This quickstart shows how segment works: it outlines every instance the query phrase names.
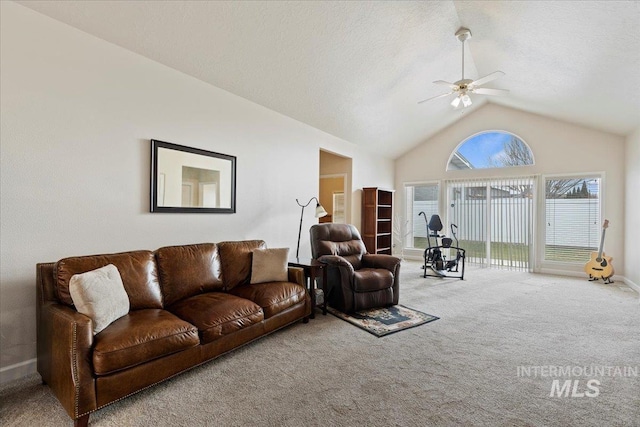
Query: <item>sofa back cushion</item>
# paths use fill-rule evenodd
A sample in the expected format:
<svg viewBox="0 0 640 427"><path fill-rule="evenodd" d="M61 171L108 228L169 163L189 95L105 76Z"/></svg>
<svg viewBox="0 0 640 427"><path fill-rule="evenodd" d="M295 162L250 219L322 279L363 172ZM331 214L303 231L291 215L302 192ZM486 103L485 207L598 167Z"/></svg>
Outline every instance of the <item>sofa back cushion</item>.
<svg viewBox="0 0 640 427"><path fill-rule="evenodd" d="M161 291L157 275L156 265L153 252L145 250L111 254L71 257L62 259L55 264L56 291L58 299L63 303L72 307L73 303L69 290L69 282L72 276L94 270L112 264L117 268L130 301L131 310L149 308L163 308Z"/></svg>
<svg viewBox="0 0 640 427"><path fill-rule="evenodd" d="M223 284L221 274L220 256L217 245L213 243L205 243L191 245L173 246L160 248L155 252L161 286L164 298L164 305L168 306L176 302L200 293L223 290Z"/></svg>
<svg viewBox="0 0 640 427"><path fill-rule="evenodd" d="M266 243L261 240L249 240L247 241L239 241L223 242L218 244L220 252L223 280L224 280L225 290L229 290L240 284L245 284L250 283L252 262L252 251L255 249L262 249L266 248Z"/></svg>

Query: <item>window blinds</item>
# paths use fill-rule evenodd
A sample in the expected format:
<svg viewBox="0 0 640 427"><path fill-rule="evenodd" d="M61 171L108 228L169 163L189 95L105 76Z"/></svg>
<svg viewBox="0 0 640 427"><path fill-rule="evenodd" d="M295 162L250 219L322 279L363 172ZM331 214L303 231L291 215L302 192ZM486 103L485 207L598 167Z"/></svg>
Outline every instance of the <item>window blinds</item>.
<svg viewBox="0 0 640 427"><path fill-rule="evenodd" d="M549 261L583 263L588 261L590 252L598 250L601 230L600 193L600 178L592 177L571 178L561 177L547 177L545 181L545 243L544 260Z"/></svg>
<svg viewBox="0 0 640 427"><path fill-rule="evenodd" d="M451 180L446 182L447 187L449 211L449 222L458 225L458 237L461 247L467 249L467 261L489 266L497 266L507 268L529 270L532 244L534 192L535 177L531 176L493 179ZM450 230L445 231L450 235Z"/></svg>

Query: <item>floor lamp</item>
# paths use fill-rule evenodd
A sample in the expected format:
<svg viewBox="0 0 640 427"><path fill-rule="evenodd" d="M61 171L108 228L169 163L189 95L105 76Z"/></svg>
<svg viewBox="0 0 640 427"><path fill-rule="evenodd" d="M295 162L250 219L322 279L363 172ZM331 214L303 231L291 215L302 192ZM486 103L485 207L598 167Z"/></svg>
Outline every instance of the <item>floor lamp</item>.
<svg viewBox="0 0 640 427"><path fill-rule="evenodd" d="M297 245L296 255L296 259L299 258L299 249L301 236L301 232L304 213L304 209L314 200L316 201L317 205L316 204L315 217L318 218L323 217L327 215L326 210L322 206L319 201L316 197L312 197L307 204L303 205L296 199L297 204L302 208L299 226L299 231Z"/></svg>

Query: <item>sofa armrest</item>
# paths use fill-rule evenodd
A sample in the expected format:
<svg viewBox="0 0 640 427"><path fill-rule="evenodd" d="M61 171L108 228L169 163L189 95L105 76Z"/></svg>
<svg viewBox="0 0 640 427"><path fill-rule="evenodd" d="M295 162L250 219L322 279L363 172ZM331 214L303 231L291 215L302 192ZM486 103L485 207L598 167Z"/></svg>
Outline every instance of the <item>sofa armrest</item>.
<svg viewBox="0 0 640 427"><path fill-rule="evenodd" d="M324 255L320 257L319 256L318 261L325 263L331 266L339 267L345 273L348 275L353 275L354 271L352 264L342 257L337 255Z"/></svg>
<svg viewBox="0 0 640 427"><path fill-rule="evenodd" d="M305 278L304 271L302 268L296 267L288 267L288 279L290 282L297 283L306 288L306 282Z"/></svg>
<svg viewBox="0 0 640 427"><path fill-rule="evenodd" d="M395 274L396 268L402 261L398 258L390 255L378 254L365 254L362 259L363 265L369 268L379 268L386 269L390 271Z"/></svg>
<svg viewBox="0 0 640 427"><path fill-rule="evenodd" d="M346 307L353 307L353 291L354 275L355 271L353 265L344 258L337 255L324 255L318 258L318 261L325 263L327 266L327 286L326 284L327 293L325 296L329 304L333 306L338 300L340 305Z"/></svg>
<svg viewBox="0 0 640 427"><path fill-rule="evenodd" d="M365 254L362 260L364 266L371 268L380 268L389 270L393 275L393 283L392 287L393 293L393 304L398 304L399 300L399 282L401 259L390 255L380 254Z"/></svg>
<svg viewBox="0 0 640 427"><path fill-rule="evenodd" d="M43 362L48 365L49 377L44 379L57 397L71 418L75 419L97 409L95 382L92 369L93 328L91 319L67 306L50 302L44 304L41 308L42 323L40 327L44 329L39 336L41 340Z"/></svg>

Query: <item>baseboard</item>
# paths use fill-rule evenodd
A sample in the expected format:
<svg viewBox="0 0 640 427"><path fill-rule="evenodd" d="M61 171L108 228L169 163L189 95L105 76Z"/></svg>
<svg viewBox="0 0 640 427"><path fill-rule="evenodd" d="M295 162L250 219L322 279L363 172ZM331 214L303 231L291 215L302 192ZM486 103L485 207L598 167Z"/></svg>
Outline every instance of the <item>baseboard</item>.
<svg viewBox="0 0 640 427"><path fill-rule="evenodd" d="M577 277L586 278L585 273L576 271L558 269L542 268L539 271L539 273L546 274L554 275L563 276Z"/></svg>
<svg viewBox="0 0 640 427"><path fill-rule="evenodd" d="M624 283L632 289L637 293L640 294L640 286L629 279L625 277L623 279Z"/></svg>
<svg viewBox="0 0 640 427"><path fill-rule="evenodd" d="M29 360L18 363L1 368L0 369L0 385L2 385L12 381L18 379L36 372L36 363L38 359L34 358Z"/></svg>

